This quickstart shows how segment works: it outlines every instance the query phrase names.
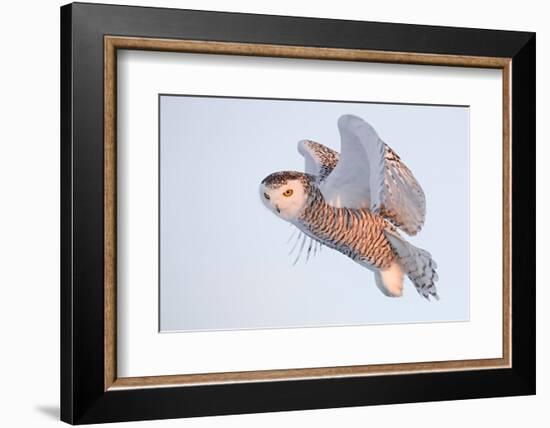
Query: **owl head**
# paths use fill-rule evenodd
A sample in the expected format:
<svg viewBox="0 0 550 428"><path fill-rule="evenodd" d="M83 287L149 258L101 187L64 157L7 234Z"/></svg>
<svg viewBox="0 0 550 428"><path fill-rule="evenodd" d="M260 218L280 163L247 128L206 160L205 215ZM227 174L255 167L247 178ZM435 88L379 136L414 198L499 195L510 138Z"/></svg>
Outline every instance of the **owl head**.
<svg viewBox="0 0 550 428"><path fill-rule="evenodd" d="M298 218L301 213L306 206L311 185L311 180L309 175L300 172L290 171L284 171L271 174L265 178L260 185L260 197L265 206L276 215L288 221L292 221Z"/></svg>

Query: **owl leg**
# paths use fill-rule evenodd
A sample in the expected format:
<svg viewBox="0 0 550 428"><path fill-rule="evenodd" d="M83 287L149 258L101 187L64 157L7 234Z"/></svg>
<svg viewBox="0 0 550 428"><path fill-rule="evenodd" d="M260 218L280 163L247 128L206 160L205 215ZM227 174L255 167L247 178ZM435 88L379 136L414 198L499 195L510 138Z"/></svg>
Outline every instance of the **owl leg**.
<svg viewBox="0 0 550 428"><path fill-rule="evenodd" d="M375 273L375 281L377 286L386 296L393 297L401 297L403 293L403 281L404 275L402 270L400 266L397 262L395 262L387 269L380 270Z"/></svg>

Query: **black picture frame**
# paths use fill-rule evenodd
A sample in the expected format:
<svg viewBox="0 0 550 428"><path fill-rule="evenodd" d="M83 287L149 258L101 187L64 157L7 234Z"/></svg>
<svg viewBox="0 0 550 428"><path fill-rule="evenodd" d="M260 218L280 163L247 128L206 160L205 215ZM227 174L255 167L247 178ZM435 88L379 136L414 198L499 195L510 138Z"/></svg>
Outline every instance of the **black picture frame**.
<svg viewBox="0 0 550 428"><path fill-rule="evenodd" d="M291 17L77 3L61 7L61 420L77 424L307 409L535 394L535 97L535 33ZM104 126L104 35L356 49L434 54L500 57L512 59L512 196L512 223L512 364L510 368L336 378L116 390L104 390Z"/></svg>

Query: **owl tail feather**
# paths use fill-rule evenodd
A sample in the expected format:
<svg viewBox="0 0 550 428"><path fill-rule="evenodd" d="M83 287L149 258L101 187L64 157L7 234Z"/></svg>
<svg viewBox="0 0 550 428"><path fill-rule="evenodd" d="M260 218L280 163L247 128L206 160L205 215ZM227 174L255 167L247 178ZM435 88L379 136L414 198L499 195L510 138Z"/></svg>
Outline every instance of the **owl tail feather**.
<svg viewBox="0 0 550 428"><path fill-rule="evenodd" d="M431 296L439 300L435 284L438 279L436 270L437 266L436 262L431 257L430 253L409 243L402 238L397 232L386 229L384 233L390 244L398 256L398 260L404 271L416 288L417 292L429 301Z"/></svg>

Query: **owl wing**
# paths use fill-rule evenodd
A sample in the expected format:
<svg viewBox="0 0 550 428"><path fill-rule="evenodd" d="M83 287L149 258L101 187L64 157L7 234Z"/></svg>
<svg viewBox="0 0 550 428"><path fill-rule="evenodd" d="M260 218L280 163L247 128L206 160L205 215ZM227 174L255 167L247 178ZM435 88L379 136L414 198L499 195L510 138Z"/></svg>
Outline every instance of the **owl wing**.
<svg viewBox="0 0 550 428"><path fill-rule="evenodd" d="M338 163L339 153L319 143L309 140L302 140L298 142L298 152L303 155L305 162L305 172L317 177L319 183L325 180Z"/></svg>
<svg viewBox="0 0 550 428"><path fill-rule="evenodd" d="M334 206L353 208L367 208L380 214L409 235L414 235L421 229L425 218L425 196L421 187L411 172L394 151L381 140L373 127L358 117L351 115L344 115L337 121L341 139L341 152L337 164L321 185L321 190L327 202Z"/></svg>

